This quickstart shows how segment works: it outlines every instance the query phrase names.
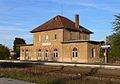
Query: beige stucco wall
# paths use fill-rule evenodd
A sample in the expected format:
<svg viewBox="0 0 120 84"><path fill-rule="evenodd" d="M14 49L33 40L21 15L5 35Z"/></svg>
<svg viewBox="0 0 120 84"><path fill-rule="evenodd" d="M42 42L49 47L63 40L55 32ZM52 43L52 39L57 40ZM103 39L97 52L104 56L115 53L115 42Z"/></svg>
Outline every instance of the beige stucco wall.
<svg viewBox="0 0 120 84"><path fill-rule="evenodd" d="M27 48L28 49L29 57L32 58L28 60L35 60L33 50L33 46L20 46L20 60L27 60L25 59L26 53Z"/></svg>
<svg viewBox="0 0 120 84"><path fill-rule="evenodd" d="M64 49L63 56L64 62L87 62L87 52L86 54L87 50L87 43L83 42L85 43L67 43L63 44L63 51ZM72 52L73 48L77 48L78 52L78 57L74 57L73 59L72 54Z"/></svg>
<svg viewBox="0 0 120 84"><path fill-rule="evenodd" d="M77 40L81 39L84 40L88 40L90 39L89 34L87 34L71 31L71 32L65 29L58 29L56 30L52 30L40 32L33 33L33 46L29 45L30 46L21 46L20 49L20 60L25 60L25 55L26 49L28 49L29 55L31 59L29 60L38 60L38 50L41 49L42 57L41 61L42 59L44 62L46 54L46 50L48 50L49 56L49 60L47 61L53 61L53 52L55 48L58 50L58 56L57 61L62 62L80 62L84 63L91 62L89 63L94 62L99 58L99 45L90 43L89 42L85 42L69 43L62 43L64 44L60 43L64 41L68 40L67 41L72 39L73 40ZM78 51L78 57L74 57L73 59L72 55L72 51L75 46L78 50L77 53ZM94 48L96 52L94 53L96 53L96 57L94 58L92 58L92 48ZM58 35L57 36L57 38L58 39L54 40L54 34ZM48 39L46 42L46 33L48 35ZM41 40L39 42L39 38L40 36ZM24 49L24 53L23 51Z"/></svg>
<svg viewBox="0 0 120 84"><path fill-rule="evenodd" d="M88 49L87 47L88 51L87 54L88 52L88 62L90 63L99 62L100 60L99 56L100 46L99 44L94 44L88 43L87 45ZM93 58L92 55L92 49L95 49L95 56Z"/></svg>
<svg viewBox="0 0 120 84"><path fill-rule="evenodd" d="M37 60L38 55L37 54L39 49L41 49L42 53L42 60L44 60L45 56L45 51L48 50L49 54L49 59L50 57L49 61L52 61L53 53L53 52L55 48L58 49L59 54L58 55L58 61L61 61L62 60L61 56L62 58L62 44L61 43L63 40L62 36L63 38L63 29L56 29L58 30L54 30L41 32L34 33L34 46L33 47L35 53L37 53L33 55L36 57ZM54 34L58 35L57 36L57 38L58 39L54 40ZM46 37L46 34L48 34L48 40L47 43L45 38L46 38ZM39 36L41 36L41 41L39 41ZM51 45L46 45L46 46L42 44L48 44L46 43L50 44Z"/></svg>
<svg viewBox="0 0 120 84"><path fill-rule="evenodd" d="M63 46L63 50L64 50L63 54L63 58L64 60L62 61L67 62L75 62L88 63L92 63L100 61L99 60L99 52L100 48L99 44L94 44L87 42L81 42L77 43L64 43ZM77 48L78 50L78 57L74 57L73 59L72 55L73 57L72 52L73 48ZM95 57L92 57L92 48L96 50L95 51L94 54L95 52Z"/></svg>

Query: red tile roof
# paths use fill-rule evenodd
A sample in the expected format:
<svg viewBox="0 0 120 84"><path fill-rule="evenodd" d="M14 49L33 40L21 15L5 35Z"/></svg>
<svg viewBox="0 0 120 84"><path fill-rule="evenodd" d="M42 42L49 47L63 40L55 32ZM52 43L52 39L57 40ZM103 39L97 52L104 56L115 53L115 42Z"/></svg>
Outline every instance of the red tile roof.
<svg viewBox="0 0 120 84"><path fill-rule="evenodd" d="M78 30L76 27L75 29L75 23L67 18L59 15L55 17L41 25L31 31L31 33L33 33L37 32L50 30L63 28L75 30L82 32L92 34L90 33L94 33L80 25Z"/></svg>

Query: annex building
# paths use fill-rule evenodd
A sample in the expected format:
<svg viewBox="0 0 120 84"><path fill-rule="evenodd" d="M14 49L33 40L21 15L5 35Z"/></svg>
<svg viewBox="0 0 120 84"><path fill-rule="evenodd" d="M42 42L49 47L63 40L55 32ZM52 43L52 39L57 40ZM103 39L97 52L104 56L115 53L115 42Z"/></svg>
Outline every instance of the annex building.
<svg viewBox="0 0 120 84"><path fill-rule="evenodd" d="M32 34L33 32L33 44L29 44L23 45L20 46L20 60L33 60L46 61L50 61L67 62L82 62L86 63L97 62L95 61L99 59L99 53L100 47L99 42L90 40L90 34L94 33L84 27L80 25L79 24L79 15L75 15L75 22L74 22L67 18L63 16L57 15L59 16L57 16L53 18L41 25L31 31Z"/></svg>

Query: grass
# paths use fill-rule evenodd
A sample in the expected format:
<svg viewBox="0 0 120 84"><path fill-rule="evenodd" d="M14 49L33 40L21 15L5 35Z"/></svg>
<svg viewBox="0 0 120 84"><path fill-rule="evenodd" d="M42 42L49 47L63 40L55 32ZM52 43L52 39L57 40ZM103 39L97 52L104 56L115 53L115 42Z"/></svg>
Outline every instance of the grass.
<svg viewBox="0 0 120 84"><path fill-rule="evenodd" d="M108 76L103 75L99 74L96 74L96 70L95 69L83 68L73 67L53 66L38 65L30 64L16 63L18 64L12 63L0 63L0 77L4 77L16 79L23 80L36 83L39 84L88 84L86 83L93 84L120 84L120 81L114 81L110 79L101 79L101 77L108 77ZM97 78L89 77L90 76L99 76L100 78L95 79ZM114 76L109 76L109 77L113 77Z"/></svg>

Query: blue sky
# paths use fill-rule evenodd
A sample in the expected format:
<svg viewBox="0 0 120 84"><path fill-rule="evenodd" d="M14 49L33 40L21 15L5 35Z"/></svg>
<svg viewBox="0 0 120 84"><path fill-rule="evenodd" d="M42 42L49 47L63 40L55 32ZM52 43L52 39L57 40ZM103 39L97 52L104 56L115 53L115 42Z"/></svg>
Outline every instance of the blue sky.
<svg viewBox="0 0 120 84"><path fill-rule="evenodd" d="M0 0L0 44L3 44L10 48L12 48L13 44L13 41L15 37L20 37L25 39L27 43L32 43L33 41L33 37L32 33L28 32L35 28L41 24L54 17L57 15L62 15L74 21L74 16L75 14L79 14L80 16L80 24L85 27L89 29L95 33L91 35L91 39L100 41L101 40L105 40L105 37L111 34L112 32L112 22L115 20L114 15L120 13L120 0Z"/></svg>

